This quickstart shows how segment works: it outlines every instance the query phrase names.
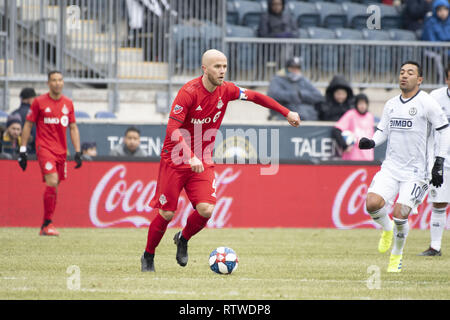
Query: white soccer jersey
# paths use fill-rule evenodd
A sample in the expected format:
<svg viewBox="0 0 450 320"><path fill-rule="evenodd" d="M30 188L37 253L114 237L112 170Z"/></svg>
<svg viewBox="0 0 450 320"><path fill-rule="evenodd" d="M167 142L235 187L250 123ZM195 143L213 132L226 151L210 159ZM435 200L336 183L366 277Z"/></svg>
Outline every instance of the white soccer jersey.
<svg viewBox="0 0 450 320"><path fill-rule="evenodd" d="M444 112L449 120L450 122L450 91L447 86L446 87L440 88L432 91L430 94L438 103L442 108L443 108ZM445 166L446 168L450 168L450 154L447 155L445 162ZM437 154L437 148L437 144L435 144L435 154ZM436 141L436 136L435 137L435 143ZM435 132L436 135L438 132Z"/></svg>
<svg viewBox="0 0 450 320"><path fill-rule="evenodd" d="M400 181L406 181L414 179L429 179L434 157L434 141L432 132L432 128L438 129L448 125L447 117L435 99L425 92L420 89L417 94L411 98L406 100L399 95L387 101L384 108L382 116L377 128L387 133L388 141L385 160L383 162L382 167L390 171L394 177Z"/></svg>

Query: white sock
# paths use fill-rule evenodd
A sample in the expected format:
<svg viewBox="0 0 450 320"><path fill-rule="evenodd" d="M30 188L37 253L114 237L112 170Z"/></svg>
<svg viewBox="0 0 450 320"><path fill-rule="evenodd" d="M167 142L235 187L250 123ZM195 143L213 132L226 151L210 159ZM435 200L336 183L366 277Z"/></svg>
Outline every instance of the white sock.
<svg viewBox="0 0 450 320"><path fill-rule="evenodd" d="M394 231L393 248L391 253L395 255L401 255L404 247L409 230L409 226L408 219L403 219L393 218L394 222Z"/></svg>
<svg viewBox="0 0 450 320"><path fill-rule="evenodd" d="M433 206L430 221L431 244L432 248L440 252L443 233L446 225L446 208L434 208Z"/></svg>
<svg viewBox="0 0 450 320"><path fill-rule="evenodd" d="M387 204L385 206L378 210L373 212L369 212L370 215L374 221L382 227L384 231L392 231L393 229L392 221L387 213L388 212L387 208Z"/></svg>

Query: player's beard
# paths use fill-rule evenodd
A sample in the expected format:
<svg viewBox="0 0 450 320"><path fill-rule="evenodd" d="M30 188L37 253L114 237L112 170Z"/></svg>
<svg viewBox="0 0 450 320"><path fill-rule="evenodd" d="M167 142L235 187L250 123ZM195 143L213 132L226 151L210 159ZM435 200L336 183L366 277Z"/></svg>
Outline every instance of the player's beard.
<svg viewBox="0 0 450 320"><path fill-rule="evenodd" d="M208 74L208 81L215 86L219 86L222 85L223 81L224 80L214 78L212 75Z"/></svg>

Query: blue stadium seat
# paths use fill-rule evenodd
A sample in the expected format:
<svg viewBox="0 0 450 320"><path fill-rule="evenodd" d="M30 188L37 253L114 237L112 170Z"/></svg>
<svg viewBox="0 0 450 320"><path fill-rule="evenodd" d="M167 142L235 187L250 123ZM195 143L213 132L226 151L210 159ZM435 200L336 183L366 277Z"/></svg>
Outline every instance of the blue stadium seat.
<svg viewBox="0 0 450 320"><path fill-rule="evenodd" d="M90 117L90 116L87 112L78 110L76 111L75 112L75 118L78 119L82 118L87 119L91 118Z"/></svg>
<svg viewBox="0 0 450 320"><path fill-rule="evenodd" d="M293 1L288 3L287 7L293 17L294 21L296 21L298 27L300 28L315 27L320 25L320 14L317 10L316 4L310 3Z"/></svg>
<svg viewBox="0 0 450 320"><path fill-rule="evenodd" d="M370 47L370 54L367 60L370 74L376 75L377 69L380 73L384 74L392 72L392 64L393 64L391 51L391 47L378 45ZM390 35L388 31L381 30L377 30L363 29L362 32L365 40L380 41L391 41Z"/></svg>
<svg viewBox="0 0 450 320"><path fill-rule="evenodd" d="M201 64L202 47L201 42L202 42L201 31L199 27L181 24L173 25L172 34L174 42L175 69L180 70L187 69L191 71L197 69Z"/></svg>
<svg viewBox="0 0 450 320"><path fill-rule="evenodd" d="M389 32L391 39L391 40L402 41L416 41L417 39L416 33L412 31L408 30L400 29L390 29Z"/></svg>
<svg viewBox="0 0 450 320"><path fill-rule="evenodd" d="M235 6L236 10L239 16L239 24L245 26L251 27L255 29L258 29L260 19L262 14L265 10L263 10L263 5L259 2L243 0L235 0Z"/></svg>
<svg viewBox="0 0 450 320"><path fill-rule="evenodd" d="M332 3L328 2L316 2L317 11L321 14L321 26L325 28L334 28L345 27L347 23L346 24L347 19L346 14L343 9L341 4Z"/></svg>
<svg viewBox="0 0 450 320"><path fill-rule="evenodd" d="M354 40L363 40L363 33L359 30L347 28L337 28L335 31L336 37L337 39Z"/></svg>
<svg viewBox="0 0 450 320"><path fill-rule="evenodd" d="M308 33L308 31L307 30L303 28L299 28L298 31L298 38L304 39L309 38Z"/></svg>
<svg viewBox="0 0 450 320"><path fill-rule="evenodd" d="M333 30L325 28L317 27L310 27L307 29L309 38L314 39L335 39L336 37L335 33Z"/></svg>
<svg viewBox="0 0 450 320"><path fill-rule="evenodd" d="M381 27L382 29L386 29L401 28L402 26L402 20L401 16L396 7L389 5L382 4L378 4L376 5L380 7L381 19Z"/></svg>
<svg viewBox="0 0 450 320"><path fill-rule="evenodd" d="M347 2L342 3L342 7L347 17L347 27L360 30L367 28L367 18L370 16L367 12L367 5L357 3Z"/></svg>
<svg viewBox="0 0 450 320"><path fill-rule="evenodd" d="M230 61L229 72L232 74L240 70L248 70L255 69L255 64L257 60L257 47L250 43L239 42L241 43L236 43L227 46L229 51L227 55L235 57L234 61ZM253 28L242 26L231 25L227 25L226 30L227 37L242 37L251 38L256 37L256 32Z"/></svg>
<svg viewBox="0 0 450 320"><path fill-rule="evenodd" d="M8 117L8 113L2 110L0 110L0 118L3 117L7 118Z"/></svg>
<svg viewBox="0 0 450 320"><path fill-rule="evenodd" d="M219 48L222 44L222 28L213 23L204 23L200 28L201 41L202 51L203 52L209 49L215 48Z"/></svg>
<svg viewBox="0 0 450 320"><path fill-rule="evenodd" d="M116 116L113 112L107 111L99 111L95 114L95 118L100 119L113 119L117 118Z"/></svg>
<svg viewBox="0 0 450 320"><path fill-rule="evenodd" d="M322 44L314 45L311 49L311 53L312 57L316 57L316 63L318 63L314 66L318 71L329 72L337 72L338 60L338 51L336 50L334 45L327 44ZM316 27L309 27L308 32L309 38L314 39L335 39L336 37L334 30L324 28Z"/></svg>
<svg viewBox="0 0 450 320"><path fill-rule="evenodd" d="M226 20L228 24L232 24L235 25L239 23L239 16L237 11L236 10L235 6L235 2L230 0L231 1L227 1L226 6L227 4L227 13Z"/></svg>
<svg viewBox="0 0 450 320"><path fill-rule="evenodd" d="M351 74L354 72L362 71L365 63L364 47L360 45L356 45L352 43L350 46L339 46L339 60L344 63L339 63L345 66L345 70ZM337 39L348 40L363 40L363 34L360 30L345 28L337 28L335 31L336 37Z"/></svg>

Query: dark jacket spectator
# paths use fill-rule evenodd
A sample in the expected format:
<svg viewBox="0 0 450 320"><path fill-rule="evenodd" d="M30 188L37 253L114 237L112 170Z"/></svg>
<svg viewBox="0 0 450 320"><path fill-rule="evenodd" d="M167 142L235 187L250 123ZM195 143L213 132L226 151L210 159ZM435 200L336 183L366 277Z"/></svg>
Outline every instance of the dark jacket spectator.
<svg viewBox="0 0 450 320"><path fill-rule="evenodd" d="M285 0L268 0L268 12L262 15L260 21L258 31L258 37L275 38L294 38L298 36L297 27L291 15L285 8Z"/></svg>
<svg viewBox="0 0 450 320"><path fill-rule="evenodd" d="M20 116L16 114L17 115L10 115L7 119L6 126L6 130L1 134L0 139L0 152L4 154L8 154L12 156L15 156L19 154L19 151L21 139L21 133L22 129Z"/></svg>
<svg viewBox="0 0 450 320"><path fill-rule="evenodd" d="M319 105L319 119L323 121L338 121L344 113L352 107L353 103L353 91L350 85L346 79L340 75L334 76L326 90L326 95L325 93L326 101Z"/></svg>
<svg viewBox="0 0 450 320"><path fill-rule="evenodd" d="M22 129L23 128L25 121L31 105L34 99L37 95L33 88L23 88L19 95L21 102L20 106L10 114L12 115L16 115L20 116L20 121ZM36 130L36 126L33 126L31 133L30 140L28 141L27 150L29 154L35 154L35 144Z"/></svg>
<svg viewBox="0 0 450 320"><path fill-rule="evenodd" d="M301 59L298 57L294 57L289 59L284 69L271 80L268 90L267 95L271 97L284 106L293 111L298 112L302 120L311 121L319 120L317 111L315 107L319 103L324 101L324 98L320 91L313 86L310 81L303 76L301 72ZM268 119L277 118L278 113L273 111Z"/></svg>
<svg viewBox="0 0 450 320"><path fill-rule="evenodd" d="M406 0L403 7L402 16L402 20L403 28L408 30L415 31L423 29L424 22L427 15L431 11L432 7L432 0Z"/></svg>
<svg viewBox="0 0 450 320"><path fill-rule="evenodd" d="M450 21L449 12L450 6L447 0L434 0L432 8L432 16L428 18L425 22L422 34L422 40L427 41L450 41Z"/></svg>

